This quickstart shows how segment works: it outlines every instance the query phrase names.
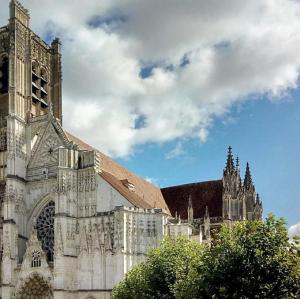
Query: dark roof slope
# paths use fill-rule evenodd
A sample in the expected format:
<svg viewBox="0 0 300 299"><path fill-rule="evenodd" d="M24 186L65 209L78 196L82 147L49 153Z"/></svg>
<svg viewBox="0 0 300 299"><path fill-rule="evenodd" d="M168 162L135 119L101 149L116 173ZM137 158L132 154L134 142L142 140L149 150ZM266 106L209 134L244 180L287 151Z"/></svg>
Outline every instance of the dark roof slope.
<svg viewBox="0 0 300 299"><path fill-rule="evenodd" d="M205 215L206 206L208 206L209 214L210 217L222 217L222 191L223 187L222 180L216 180L214 181L201 182L169 187L161 189L162 193L172 215L175 216L176 212L183 219L187 219L187 211L188 207L189 197L191 195L193 210L193 214L194 218L201 218Z"/></svg>

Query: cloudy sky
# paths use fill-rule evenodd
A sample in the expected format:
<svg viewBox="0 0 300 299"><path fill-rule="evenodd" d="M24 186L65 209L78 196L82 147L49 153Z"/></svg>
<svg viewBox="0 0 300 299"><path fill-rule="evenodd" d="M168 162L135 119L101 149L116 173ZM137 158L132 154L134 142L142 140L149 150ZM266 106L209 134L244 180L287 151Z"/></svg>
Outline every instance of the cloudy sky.
<svg viewBox="0 0 300 299"><path fill-rule="evenodd" d="M231 144L240 157L243 168L246 161L250 162L257 189L264 203L265 214L272 212L279 216L284 216L290 225L300 222L300 103L299 99L300 39L300 2L293 0L254 0L250 1L230 0L217 1L182 0L89 0L85 1L73 0L23 0L22 4L31 10L31 27L49 42L58 35L63 41L63 89L64 127L94 146L118 159L121 163L160 186L220 178L225 161L227 145ZM8 17L8 0L0 0L0 22L5 23Z"/></svg>

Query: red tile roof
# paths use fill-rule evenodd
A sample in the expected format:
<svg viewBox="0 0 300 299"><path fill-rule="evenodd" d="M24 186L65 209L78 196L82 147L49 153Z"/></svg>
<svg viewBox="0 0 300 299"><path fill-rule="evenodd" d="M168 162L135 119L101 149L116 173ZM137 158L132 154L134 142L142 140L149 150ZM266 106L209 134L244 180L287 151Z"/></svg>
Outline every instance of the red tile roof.
<svg viewBox="0 0 300 299"><path fill-rule="evenodd" d="M175 216L176 212L183 219L187 219L187 212L188 206L189 196L191 196L193 209L193 214L194 218L202 218L205 213L206 206L208 206L209 214L210 217L222 217L222 193L223 187L222 180L216 180L214 181L201 182L169 187L161 189L163 195L172 215Z"/></svg>
<svg viewBox="0 0 300 299"><path fill-rule="evenodd" d="M119 180L108 172L102 171L102 172L98 174L115 189L130 202L133 206L146 209L152 208L152 206L145 201L134 192L130 190Z"/></svg>
<svg viewBox="0 0 300 299"><path fill-rule="evenodd" d="M97 151L100 158L100 168L103 173L102 177L115 188L130 202L136 207L145 208L161 208L165 210L169 213L168 207L162 195L160 188L157 187L131 172L124 167L119 164L109 157L66 131L66 134L69 140L78 145L79 149L84 150L93 150ZM134 187L135 191L125 191L125 186L120 182L127 179Z"/></svg>

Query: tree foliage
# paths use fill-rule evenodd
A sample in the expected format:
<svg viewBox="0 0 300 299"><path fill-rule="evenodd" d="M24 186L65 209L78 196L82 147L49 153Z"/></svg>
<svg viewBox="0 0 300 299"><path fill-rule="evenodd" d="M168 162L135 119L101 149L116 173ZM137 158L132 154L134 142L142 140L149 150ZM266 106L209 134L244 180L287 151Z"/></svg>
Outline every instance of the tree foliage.
<svg viewBox="0 0 300 299"><path fill-rule="evenodd" d="M299 257L295 253L294 246L289 241L287 234L287 230L283 219L277 219L271 215L264 221L254 221L240 222L236 224L231 228L223 226L215 242L210 251L209 257L206 261L206 265L209 270L205 272L201 280L207 286L205 295L209 297L220 298L297 298L297 292L300 283L299 262ZM199 298L203 294L198 294Z"/></svg>
<svg viewBox="0 0 300 299"><path fill-rule="evenodd" d="M175 298L178 287L189 275L189 272L199 267L202 261L200 257L201 257L204 251L204 247L198 243L187 240L185 237L179 237L175 239L168 237L166 237L162 242L160 247L150 251L145 262L141 263L126 274L125 279L113 289L113 298L118 299L155 299L159 298L164 299L168 299Z"/></svg>
<svg viewBox="0 0 300 299"><path fill-rule="evenodd" d="M214 241L210 248L188 240L183 237L175 239L168 237L162 241L160 248L152 250L148 255L146 260L127 273L125 279L113 289L113 299L130 299L143 298L147 299L158 298L174 299L215 298L257 298L261 299L278 298L299 298L300 274L300 265L299 250L297 255L296 243L290 243L287 234L287 230L282 219L277 219L271 215L264 221L245 221L236 223L231 227L223 226Z"/></svg>

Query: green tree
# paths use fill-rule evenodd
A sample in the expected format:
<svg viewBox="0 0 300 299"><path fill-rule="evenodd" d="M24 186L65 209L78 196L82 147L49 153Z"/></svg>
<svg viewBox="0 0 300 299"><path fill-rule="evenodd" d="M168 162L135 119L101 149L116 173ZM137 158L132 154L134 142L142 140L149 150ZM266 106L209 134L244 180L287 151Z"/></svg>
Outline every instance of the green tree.
<svg viewBox="0 0 300 299"><path fill-rule="evenodd" d="M184 237L179 237L175 239L168 237L166 237L162 242L159 248L151 250L147 256L146 261L135 267L127 273L124 280L113 289L113 298L116 299L158 299L156 298L167 299L176 298L176 293L179 286L185 281L187 277L190 277L189 272L199 268L202 261L201 257L205 251L204 247L196 242L190 241Z"/></svg>
<svg viewBox="0 0 300 299"><path fill-rule="evenodd" d="M264 221L241 221L230 227L224 225L216 236L211 247L201 245L181 237L176 239L168 238L164 239L160 247L151 251L145 261L128 272L124 280L113 289L113 299L153 299L159 298L163 299L230 298L250 298L267 299L300 298L299 290L300 282L300 258L296 248L297 242L290 243L287 235L287 231L283 219L277 219L271 215Z"/></svg>
<svg viewBox="0 0 300 299"><path fill-rule="evenodd" d="M271 215L264 221L249 221L236 223L232 228L224 226L221 230L216 239L205 262L206 270L201 276L200 283L206 285L206 289L204 293L198 293L198 298L206 297L211 298L257 298L261 299L268 298L299 298L300 269L299 258L296 252L294 245L289 242L286 226L283 219L277 219Z"/></svg>

